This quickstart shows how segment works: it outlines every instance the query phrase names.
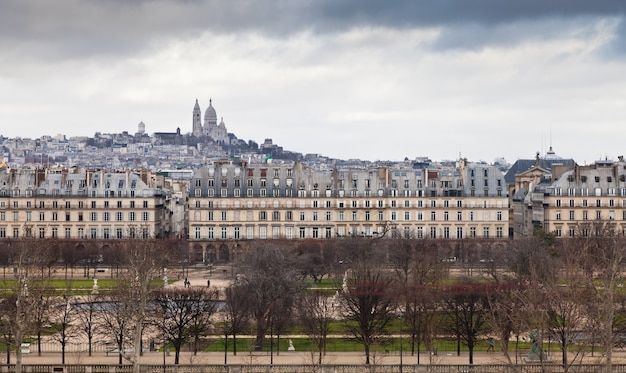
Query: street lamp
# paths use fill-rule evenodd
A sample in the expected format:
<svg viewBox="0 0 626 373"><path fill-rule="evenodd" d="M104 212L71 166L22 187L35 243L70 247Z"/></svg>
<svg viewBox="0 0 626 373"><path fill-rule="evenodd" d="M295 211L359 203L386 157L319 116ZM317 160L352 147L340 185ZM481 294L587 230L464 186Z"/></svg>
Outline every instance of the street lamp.
<svg viewBox="0 0 626 373"><path fill-rule="evenodd" d="M399 369L400 373L404 372L403 371L403 318L403 314L400 310L397 314L397 316L400 322L400 327L399 325L400 331L399 339L400 343L400 364Z"/></svg>

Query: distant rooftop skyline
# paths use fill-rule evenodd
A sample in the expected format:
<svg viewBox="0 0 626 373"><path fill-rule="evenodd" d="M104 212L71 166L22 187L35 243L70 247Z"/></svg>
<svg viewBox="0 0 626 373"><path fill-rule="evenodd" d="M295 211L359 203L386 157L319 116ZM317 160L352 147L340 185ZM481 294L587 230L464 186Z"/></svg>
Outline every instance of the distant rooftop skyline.
<svg viewBox="0 0 626 373"><path fill-rule="evenodd" d="M487 0L420 1L324 0L311 2L265 1L150 1L116 2L9 0L0 3L0 132L3 136L36 138L44 135L91 136L95 133L136 132L139 121L146 123L146 132L192 132L192 112L196 98L204 110L210 99L229 129L240 138L261 143L266 137L290 150L305 153L318 153L339 159L394 160L427 156L433 159L454 159L460 156L490 162L501 156L511 162L546 152L551 144L558 155L584 163L625 154L623 127L626 116L626 58L626 4L618 0L591 2L584 0L527 1L516 3Z"/></svg>

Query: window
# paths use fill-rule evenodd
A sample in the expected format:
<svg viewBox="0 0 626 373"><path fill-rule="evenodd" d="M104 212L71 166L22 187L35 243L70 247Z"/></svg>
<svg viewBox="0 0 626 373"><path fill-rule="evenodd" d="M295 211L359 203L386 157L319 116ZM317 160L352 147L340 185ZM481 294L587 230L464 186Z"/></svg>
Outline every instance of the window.
<svg viewBox="0 0 626 373"><path fill-rule="evenodd" d="M301 221L305 221L305 214L304 212L300 212L299 215L299 220Z"/></svg>
<svg viewBox="0 0 626 373"><path fill-rule="evenodd" d="M149 212L143 212L142 215L142 220L145 221L149 221Z"/></svg>
<svg viewBox="0 0 626 373"><path fill-rule="evenodd" d="M207 231L208 237L208 239L214 239L215 237L214 227L208 227Z"/></svg>
<svg viewBox="0 0 626 373"><path fill-rule="evenodd" d="M575 211L569 211L569 220L573 220L575 219L574 212Z"/></svg>
<svg viewBox="0 0 626 373"><path fill-rule="evenodd" d="M267 213L264 211L260 211L259 214L259 220L263 221L267 220Z"/></svg>
<svg viewBox="0 0 626 373"><path fill-rule="evenodd" d="M430 219L431 221L435 221L436 219L436 213L435 211L431 211L430 215Z"/></svg>
<svg viewBox="0 0 626 373"><path fill-rule="evenodd" d="M391 214L391 220L393 221L397 220L397 213L394 211L392 211Z"/></svg>
<svg viewBox="0 0 626 373"><path fill-rule="evenodd" d="M90 221L97 221L97 213L95 212L91 212L90 215Z"/></svg>
<svg viewBox="0 0 626 373"><path fill-rule="evenodd" d="M496 227L496 237L501 238L503 237L503 228L501 227Z"/></svg>
<svg viewBox="0 0 626 373"><path fill-rule="evenodd" d="M234 239L240 239L241 237L240 227L234 227Z"/></svg>
<svg viewBox="0 0 626 373"><path fill-rule="evenodd" d="M502 217L502 213L501 211L497 211L496 215L497 217L497 221L502 221L503 215Z"/></svg>
<svg viewBox="0 0 626 373"><path fill-rule="evenodd" d="M110 221L110 213L108 212L104 212L103 215L103 220L106 221Z"/></svg>
<svg viewBox="0 0 626 373"><path fill-rule="evenodd" d="M136 217L135 212L129 212L129 221L135 221L136 219Z"/></svg>
<svg viewBox="0 0 626 373"><path fill-rule="evenodd" d="M449 213L450 212L446 211L443 213L443 217L444 221L449 221Z"/></svg>
<svg viewBox="0 0 626 373"><path fill-rule="evenodd" d="M227 227L221 227L221 239L227 239Z"/></svg>
<svg viewBox="0 0 626 373"><path fill-rule="evenodd" d="M462 212L458 211L457 214L457 221L462 221Z"/></svg>
<svg viewBox="0 0 626 373"><path fill-rule="evenodd" d="M476 227L470 227L470 237L475 238L476 236Z"/></svg>
<svg viewBox="0 0 626 373"><path fill-rule="evenodd" d="M450 237L450 228L448 227L444 227L443 230L443 238L445 239L449 239Z"/></svg>
<svg viewBox="0 0 626 373"><path fill-rule="evenodd" d="M65 238L71 238L71 228L65 228Z"/></svg>
<svg viewBox="0 0 626 373"><path fill-rule="evenodd" d="M300 227L299 230L299 238L306 238L306 232L304 227Z"/></svg>
<svg viewBox="0 0 626 373"><path fill-rule="evenodd" d="M489 238L489 227L484 227L483 230L483 237L485 238Z"/></svg>
<svg viewBox="0 0 626 373"><path fill-rule="evenodd" d="M458 239L462 239L463 237L463 228L461 227L457 227L456 230L456 238Z"/></svg>
<svg viewBox="0 0 626 373"><path fill-rule="evenodd" d="M556 220L561 220L561 213L562 212L558 211L556 213Z"/></svg>
<svg viewBox="0 0 626 373"><path fill-rule="evenodd" d="M227 221L227 212L225 211L223 211L219 214L221 214L221 221Z"/></svg>

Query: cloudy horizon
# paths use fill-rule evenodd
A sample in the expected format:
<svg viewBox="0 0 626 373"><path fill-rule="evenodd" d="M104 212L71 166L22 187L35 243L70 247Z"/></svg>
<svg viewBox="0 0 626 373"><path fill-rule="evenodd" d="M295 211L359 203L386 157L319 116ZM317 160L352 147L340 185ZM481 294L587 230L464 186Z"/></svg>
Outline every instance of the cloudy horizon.
<svg viewBox="0 0 626 373"><path fill-rule="evenodd" d="M464 157L474 161L482 160L532 158L552 145L557 154L582 164L626 154L623 125L626 114L626 85L621 81L626 74L626 4L618 0L592 2L580 0L505 2L493 0L404 1L354 0L182 1L62 0L46 3L34 0L0 1L0 136L37 138L43 135L91 136L95 133L135 132L140 121L146 124L146 132L191 132L191 114L196 98L204 112L210 99L229 130L241 139L261 142L267 137L288 150L345 158L400 160L424 155L436 160Z"/></svg>

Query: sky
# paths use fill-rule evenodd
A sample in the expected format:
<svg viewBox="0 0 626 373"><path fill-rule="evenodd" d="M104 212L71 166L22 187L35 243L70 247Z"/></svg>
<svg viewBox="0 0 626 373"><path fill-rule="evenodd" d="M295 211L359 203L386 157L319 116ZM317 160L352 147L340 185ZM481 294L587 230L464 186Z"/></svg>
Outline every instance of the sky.
<svg viewBox="0 0 626 373"><path fill-rule="evenodd" d="M626 153L626 8L624 0L535 0L513 1L491 0L187 0L173 1L151 0L0 0L0 136L35 138L45 135L90 136L99 133L137 132L137 123L144 121L147 132L192 132L192 109L197 98L203 113L210 100L229 130L239 138L262 143L266 137L288 150L345 159L396 160L426 156L434 160L465 158L476 161L529 159L552 148L558 155L584 164L605 158L614 159Z"/></svg>

